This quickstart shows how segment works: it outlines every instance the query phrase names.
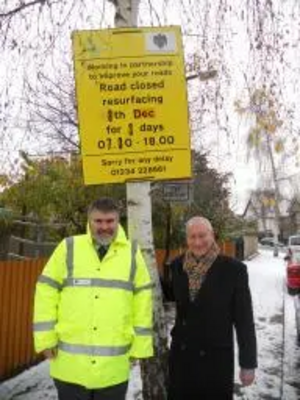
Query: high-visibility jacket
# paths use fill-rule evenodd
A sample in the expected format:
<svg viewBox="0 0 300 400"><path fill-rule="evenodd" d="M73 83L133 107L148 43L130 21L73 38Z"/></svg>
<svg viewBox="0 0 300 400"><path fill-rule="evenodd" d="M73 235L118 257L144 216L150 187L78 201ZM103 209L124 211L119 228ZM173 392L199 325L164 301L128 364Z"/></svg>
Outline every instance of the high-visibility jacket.
<svg viewBox="0 0 300 400"><path fill-rule="evenodd" d="M119 226L117 235L104 258L100 261L90 233L71 237L62 241L55 250L38 280L36 287L34 314L34 337L36 351L38 352L58 346L58 356L50 362L50 373L52 377L67 382L78 384L90 389L108 387L124 382L129 379L130 365L129 357L145 358L153 356L152 323L152 285L149 273L140 250L126 238L123 228Z"/></svg>

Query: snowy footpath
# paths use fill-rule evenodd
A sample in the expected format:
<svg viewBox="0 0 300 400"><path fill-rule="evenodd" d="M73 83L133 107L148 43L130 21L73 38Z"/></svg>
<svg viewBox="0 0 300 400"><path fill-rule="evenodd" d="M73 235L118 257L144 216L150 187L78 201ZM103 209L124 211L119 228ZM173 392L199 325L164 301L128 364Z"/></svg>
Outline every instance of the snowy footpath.
<svg viewBox="0 0 300 400"><path fill-rule="evenodd" d="M258 359L259 365L256 383L251 388L243 389L238 382L238 371L237 369L235 397L236 400L300 400L300 349L297 345L296 339L295 316L293 298L286 293L285 282L285 265L282 257L274 258L271 252L261 251L259 255L251 261L247 262L252 293L258 340ZM57 400L53 385L48 376L48 364L45 362L4 383L0 387L0 400ZM141 391L141 384L138 367L133 368L127 400L142 400Z"/></svg>
<svg viewBox="0 0 300 400"><path fill-rule="evenodd" d="M258 345L258 366L256 384L246 389L241 388L236 377L236 399L251 400L300 400L300 347L297 346L295 321L295 314L293 298L287 294L285 283L285 263L281 254L279 258L274 258L271 251L260 251L260 254L251 261L247 262L255 316Z"/></svg>

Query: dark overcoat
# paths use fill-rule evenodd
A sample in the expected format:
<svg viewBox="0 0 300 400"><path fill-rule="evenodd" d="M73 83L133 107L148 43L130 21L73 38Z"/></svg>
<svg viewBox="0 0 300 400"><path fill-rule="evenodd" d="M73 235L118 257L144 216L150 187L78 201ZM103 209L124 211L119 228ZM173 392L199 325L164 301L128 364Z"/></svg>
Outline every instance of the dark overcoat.
<svg viewBox="0 0 300 400"><path fill-rule="evenodd" d="M189 300L188 276L183 268L183 256L177 258L171 263L169 279L163 279L163 288L168 300L176 301L176 321L171 333L172 338L169 361L169 400L231 400L233 396L234 366L234 336L233 331L235 327L239 351L239 363L241 368L248 369L257 368L256 340L251 297L248 282L247 266L236 260L225 256L219 255L209 270L194 301Z"/></svg>

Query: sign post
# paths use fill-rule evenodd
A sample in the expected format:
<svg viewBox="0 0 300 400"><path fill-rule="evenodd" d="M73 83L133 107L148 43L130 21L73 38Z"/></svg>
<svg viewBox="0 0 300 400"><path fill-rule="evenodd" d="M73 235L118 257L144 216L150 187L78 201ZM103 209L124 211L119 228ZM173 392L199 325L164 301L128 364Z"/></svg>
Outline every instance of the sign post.
<svg viewBox="0 0 300 400"><path fill-rule="evenodd" d="M73 46L80 135L83 160L84 178L86 184L118 183L132 181L183 179L191 177L191 161L187 98L181 33L179 27L161 27L157 28L132 28L97 31L76 31L73 35Z"/></svg>
<svg viewBox="0 0 300 400"><path fill-rule="evenodd" d="M170 182L164 183L163 188L163 198L165 201L172 202L179 202L190 203L192 200L193 193L192 192L192 183L189 181L172 181L174 182Z"/></svg>
<svg viewBox="0 0 300 400"><path fill-rule="evenodd" d="M144 28L132 28L137 22L138 0L110 0L116 7L115 25L120 29L96 31L78 31L73 33L73 47L81 147L85 184L127 183L127 203L128 231L131 239L137 239L145 258L154 286L153 295L154 313L153 324L155 357L140 362L143 385L143 399L166 399L168 352L168 337L165 323L160 282L156 266L152 229L152 213L150 180L187 179L191 177L191 165L190 142L188 123L188 110L183 52L180 28L176 27Z"/></svg>

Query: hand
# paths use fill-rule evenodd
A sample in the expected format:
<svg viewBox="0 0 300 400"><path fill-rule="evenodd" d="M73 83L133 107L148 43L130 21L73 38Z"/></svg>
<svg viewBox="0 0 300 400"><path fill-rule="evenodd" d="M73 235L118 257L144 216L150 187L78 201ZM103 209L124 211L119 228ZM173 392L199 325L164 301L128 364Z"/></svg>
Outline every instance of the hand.
<svg viewBox="0 0 300 400"><path fill-rule="evenodd" d="M51 359L55 359L57 356L57 348L55 347L56 348L47 349L43 351L43 356L44 354L45 358L51 360Z"/></svg>
<svg viewBox="0 0 300 400"><path fill-rule="evenodd" d="M240 372L240 379L243 386L248 386L252 385L255 379L255 370L247 369L241 369Z"/></svg>

